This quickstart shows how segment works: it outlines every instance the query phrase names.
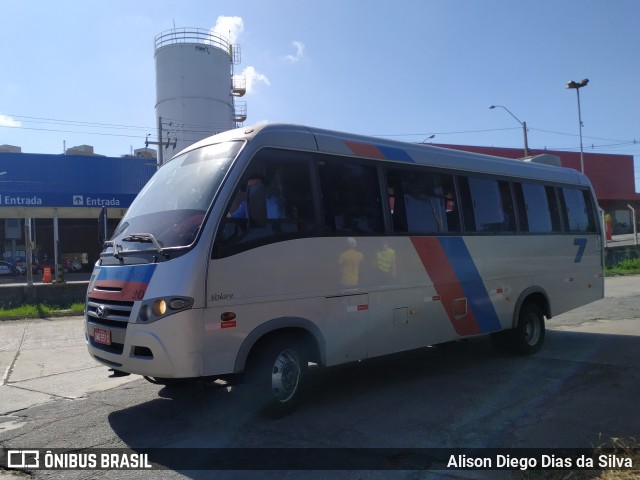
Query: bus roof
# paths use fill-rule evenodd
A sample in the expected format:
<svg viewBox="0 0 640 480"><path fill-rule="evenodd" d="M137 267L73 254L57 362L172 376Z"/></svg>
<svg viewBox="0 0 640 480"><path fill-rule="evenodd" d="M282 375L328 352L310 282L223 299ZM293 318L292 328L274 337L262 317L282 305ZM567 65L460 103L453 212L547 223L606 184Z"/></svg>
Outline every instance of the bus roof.
<svg viewBox="0 0 640 480"><path fill-rule="evenodd" d="M222 141L243 140L253 143L258 142L254 147L267 146L296 149L394 162L425 165L469 172L485 173L589 186L591 185L587 177L576 170L558 166L553 166L458 150L449 149L426 144L405 142L292 124L276 123L262 123L227 131L204 139L183 150L187 151Z"/></svg>

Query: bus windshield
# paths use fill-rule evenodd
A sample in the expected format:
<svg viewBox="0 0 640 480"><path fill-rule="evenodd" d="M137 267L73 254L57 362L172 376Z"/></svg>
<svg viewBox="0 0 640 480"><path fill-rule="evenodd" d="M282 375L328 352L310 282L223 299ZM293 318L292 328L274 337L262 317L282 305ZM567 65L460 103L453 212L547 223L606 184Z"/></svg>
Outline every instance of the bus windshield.
<svg viewBox="0 0 640 480"><path fill-rule="evenodd" d="M243 141L232 141L211 145L182 154L169 161L159 169L140 192L121 221L112 238L116 243L122 247L122 251L158 249L187 246L193 243L201 227L208 209L229 167L243 145Z"/></svg>

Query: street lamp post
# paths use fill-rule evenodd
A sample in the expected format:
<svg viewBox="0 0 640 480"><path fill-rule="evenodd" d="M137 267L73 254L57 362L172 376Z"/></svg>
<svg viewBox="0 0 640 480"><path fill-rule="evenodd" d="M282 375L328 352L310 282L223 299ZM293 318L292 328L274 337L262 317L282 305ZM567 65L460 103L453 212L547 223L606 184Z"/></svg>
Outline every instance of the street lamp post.
<svg viewBox="0 0 640 480"><path fill-rule="evenodd" d="M526 122L521 121L508 109L504 106L500 105L491 105L488 109L495 109L496 107L501 108L508 112L523 128L524 144L524 157L528 157L529 155L528 143L527 132Z"/></svg>
<svg viewBox="0 0 640 480"><path fill-rule="evenodd" d="M578 111L579 121L580 152L581 173L584 173L583 143L582 136L582 122L581 118L580 97L579 92L580 88L584 87L589 83L589 79L584 79L579 82L571 81L567 82L567 89L575 89L577 94Z"/></svg>

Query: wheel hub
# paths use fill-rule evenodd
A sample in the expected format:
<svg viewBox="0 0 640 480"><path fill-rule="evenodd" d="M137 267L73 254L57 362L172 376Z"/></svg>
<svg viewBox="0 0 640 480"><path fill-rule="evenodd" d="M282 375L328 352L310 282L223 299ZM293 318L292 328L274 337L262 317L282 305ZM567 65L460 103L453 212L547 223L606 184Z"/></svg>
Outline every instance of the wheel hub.
<svg viewBox="0 0 640 480"><path fill-rule="evenodd" d="M281 402L285 402L291 399L297 390L301 373L301 369L298 360L288 349L279 354L274 364L272 372L272 390L276 399Z"/></svg>

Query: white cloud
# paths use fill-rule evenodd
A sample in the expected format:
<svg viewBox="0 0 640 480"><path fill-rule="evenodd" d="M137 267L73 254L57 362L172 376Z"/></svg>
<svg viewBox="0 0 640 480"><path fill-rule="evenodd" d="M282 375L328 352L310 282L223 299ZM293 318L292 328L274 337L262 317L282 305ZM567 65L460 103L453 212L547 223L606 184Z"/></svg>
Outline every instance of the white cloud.
<svg viewBox="0 0 640 480"><path fill-rule="evenodd" d="M21 122L13 119L9 116L1 114L0 115L0 126L5 127L19 127L21 126Z"/></svg>
<svg viewBox="0 0 640 480"><path fill-rule="evenodd" d="M243 69L242 74L246 79L246 83L247 93L251 93L254 89L254 85L257 83L262 83L268 86L271 85L269 80L267 76L259 72L252 66L248 66Z"/></svg>
<svg viewBox="0 0 640 480"><path fill-rule="evenodd" d="M228 39L230 44L236 43L239 36L244 30L243 18L235 16L231 17L223 16L218 16L215 26L211 29L213 33L220 35Z"/></svg>
<svg viewBox="0 0 640 480"><path fill-rule="evenodd" d="M239 36L244 32L244 25L242 17L232 16L218 16L215 26L210 30L214 33L222 36L228 39L230 44L237 43ZM266 75L258 71L252 66L248 66L243 69L242 74L246 79L246 87L247 93L253 92L257 84L261 83L270 87L270 81Z"/></svg>
<svg viewBox="0 0 640 480"><path fill-rule="evenodd" d="M289 54L284 57L285 60L291 63L295 63L301 60L304 56L305 46L302 42L298 41L293 41L292 44L295 50L295 54Z"/></svg>

